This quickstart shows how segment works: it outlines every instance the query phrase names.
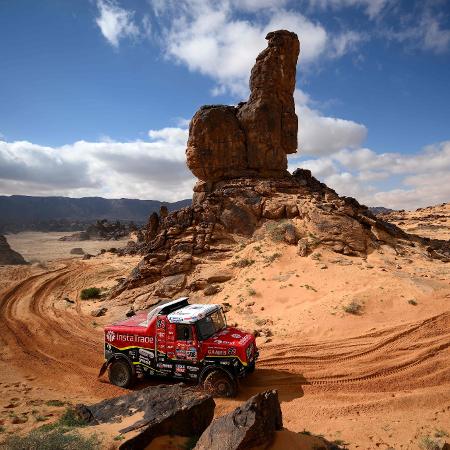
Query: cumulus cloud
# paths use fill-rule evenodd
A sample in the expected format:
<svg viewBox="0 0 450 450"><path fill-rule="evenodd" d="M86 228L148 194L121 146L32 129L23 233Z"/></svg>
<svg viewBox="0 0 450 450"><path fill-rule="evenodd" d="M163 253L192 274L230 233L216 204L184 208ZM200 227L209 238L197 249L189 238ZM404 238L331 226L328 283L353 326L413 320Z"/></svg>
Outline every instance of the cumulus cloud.
<svg viewBox="0 0 450 450"><path fill-rule="evenodd" d="M439 6L439 2L423 2L417 4L414 10L414 14L405 14L397 27L388 29L382 29L382 36L404 44L410 48L418 48L424 51L430 51L437 54L442 54L448 52L450 45L450 29L448 25L448 15Z"/></svg>
<svg viewBox="0 0 450 450"><path fill-rule="evenodd" d="M349 31L341 34L331 35L323 25L308 18L299 12L287 9L290 3L271 0L258 1L248 0L242 2L235 1L211 2L203 0L178 0L174 2L169 0L165 2L153 2L154 10L158 16L162 37L161 41L166 57L186 66L191 70L210 77L218 83L211 93L216 95L230 93L240 98L245 97L248 92L248 77L256 56L266 45L265 37L268 32L278 29L288 29L297 33L301 41L300 67L307 67L322 58L340 57L344 54L355 49L357 44L363 40L362 34ZM242 9L260 13L253 15L251 21L236 12Z"/></svg>
<svg viewBox="0 0 450 450"><path fill-rule="evenodd" d="M297 89L294 94L296 105L296 111L299 117L299 126L298 141L300 144L300 155L321 156L331 154L343 149L348 148L352 149L361 146L367 135L367 130L365 126L350 120L324 116L317 110L311 107L311 100L305 93Z"/></svg>
<svg viewBox="0 0 450 450"><path fill-rule="evenodd" d="M131 37L136 38L140 32L138 27L133 20L133 12L127 10L122 8L112 0L98 0L97 4L100 15L96 18L96 22L100 29L103 35L112 46L118 47L120 39L127 37ZM147 32L149 29L149 23L147 18L145 29Z"/></svg>
<svg viewBox="0 0 450 450"><path fill-rule="evenodd" d="M383 10L388 4L394 4L398 2L395 0L309 0L310 6L314 8L326 9L330 8L333 9L337 9L347 7L362 7L367 15L371 19L375 19Z"/></svg>
<svg viewBox="0 0 450 450"><path fill-rule="evenodd" d="M343 149L330 155L314 159L302 160L294 157L290 162L290 169L300 166L311 170L314 175L341 194L355 197L360 201L369 205L380 205L397 209L410 208L410 209L449 201L450 195L450 185L448 181L450 177L450 141L445 141L438 144L427 146L415 154L385 153L379 154L367 148Z"/></svg>
<svg viewBox="0 0 450 450"><path fill-rule="evenodd" d="M150 141L116 142L112 141L100 142L78 141L72 144L59 147L41 146L24 141L10 142L0 141L0 194L7 195L15 194L87 196L102 196L110 198L134 198L168 200L169 201L191 197L194 180L185 163L185 150L188 130L180 128L166 128L149 131Z"/></svg>

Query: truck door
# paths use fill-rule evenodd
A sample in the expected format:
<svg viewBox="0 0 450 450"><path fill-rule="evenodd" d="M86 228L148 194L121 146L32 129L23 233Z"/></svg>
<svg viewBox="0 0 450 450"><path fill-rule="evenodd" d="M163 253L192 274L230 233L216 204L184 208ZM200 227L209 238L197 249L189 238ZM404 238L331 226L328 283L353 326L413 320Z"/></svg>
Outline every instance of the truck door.
<svg viewBox="0 0 450 450"><path fill-rule="evenodd" d="M175 333L175 359L180 360L186 361L186 363L196 363L198 360L198 345L195 333L194 325L190 324L176 324Z"/></svg>

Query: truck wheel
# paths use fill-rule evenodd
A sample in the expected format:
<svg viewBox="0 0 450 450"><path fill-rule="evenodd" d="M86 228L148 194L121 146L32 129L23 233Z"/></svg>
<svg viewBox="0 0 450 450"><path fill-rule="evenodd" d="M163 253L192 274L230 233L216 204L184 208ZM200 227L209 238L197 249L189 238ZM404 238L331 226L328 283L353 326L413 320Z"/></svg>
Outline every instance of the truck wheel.
<svg viewBox="0 0 450 450"><path fill-rule="evenodd" d="M204 380L203 385L206 391L207 391L216 397L233 397L237 395L237 382L225 373L218 370L214 370L208 374Z"/></svg>
<svg viewBox="0 0 450 450"><path fill-rule="evenodd" d="M118 359L112 362L109 368L109 372L108 373L110 382L115 385L124 388L128 388L133 384L134 378L132 370L130 366L126 361Z"/></svg>

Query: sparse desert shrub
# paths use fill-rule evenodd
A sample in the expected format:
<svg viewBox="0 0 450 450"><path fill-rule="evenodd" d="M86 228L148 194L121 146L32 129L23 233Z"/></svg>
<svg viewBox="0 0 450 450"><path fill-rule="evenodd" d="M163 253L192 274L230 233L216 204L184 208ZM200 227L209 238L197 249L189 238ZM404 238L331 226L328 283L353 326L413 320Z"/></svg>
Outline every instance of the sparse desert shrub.
<svg viewBox="0 0 450 450"><path fill-rule="evenodd" d="M88 437L82 436L78 433L73 431L67 432L62 432L58 428L49 432L45 432L41 430L34 430L25 436L14 435L8 438L2 446L2 449L7 450L53 450L57 449L72 450L94 450L99 448L100 441L96 434Z"/></svg>
<svg viewBox="0 0 450 450"><path fill-rule="evenodd" d="M302 285L299 287L303 287L307 289L307 290L311 290L315 292L317 292L317 288L316 290L313 286L306 284Z"/></svg>
<svg viewBox="0 0 450 450"><path fill-rule="evenodd" d="M282 243L285 239L286 231L291 232L295 235L297 231L294 225L290 221L284 220L277 222L268 222L266 225L266 229L270 238L273 242Z"/></svg>
<svg viewBox="0 0 450 450"><path fill-rule="evenodd" d="M96 287L91 287L89 288L83 289L81 292L80 297L82 300L86 300L94 298L99 298L101 293L101 289Z"/></svg>
<svg viewBox="0 0 450 450"><path fill-rule="evenodd" d="M254 296L256 295L256 291L252 288L248 288L247 291L249 296Z"/></svg>
<svg viewBox="0 0 450 450"><path fill-rule="evenodd" d="M4 426L0 426L0 433L6 432L4 431L6 430Z"/></svg>
<svg viewBox="0 0 450 450"><path fill-rule="evenodd" d="M61 407L65 405L65 402L64 402L60 400L50 400L46 402L47 407L48 406L55 407Z"/></svg>
<svg viewBox="0 0 450 450"><path fill-rule="evenodd" d="M439 438L449 437L449 433L444 430L435 430L434 437Z"/></svg>
<svg viewBox="0 0 450 450"><path fill-rule="evenodd" d="M237 261L233 262L232 265L233 267L242 268L247 267L253 264L254 264L255 260L247 258L242 258Z"/></svg>
<svg viewBox="0 0 450 450"><path fill-rule="evenodd" d="M343 310L347 313L351 314L356 315L360 314L362 309L362 305L355 301L352 301L346 305L343 306Z"/></svg>
<svg viewBox="0 0 450 450"><path fill-rule="evenodd" d="M417 306L416 305L418 304L416 300L415 299L411 299L407 301L409 302L408 303L411 305Z"/></svg>
<svg viewBox="0 0 450 450"><path fill-rule="evenodd" d="M78 416L73 409L67 408L59 420L53 423L44 425L38 429L43 432L47 432L55 429L59 429L62 432L68 431L74 428L79 427L83 427L88 424Z"/></svg>
<svg viewBox="0 0 450 450"><path fill-rule="evenodd" d="M438 441L433 439L429 436L424 436L420 439L419 443L419 447L424 450L440 450L441 446L439 442Z"/></svg>
<svg viewBox="0 0 450 450"><path fill-rule="evenodd" d="M267 257L265 257L265 260L268 264L273 262L281 257L282 255L283 254L277 252Z"/></svg>

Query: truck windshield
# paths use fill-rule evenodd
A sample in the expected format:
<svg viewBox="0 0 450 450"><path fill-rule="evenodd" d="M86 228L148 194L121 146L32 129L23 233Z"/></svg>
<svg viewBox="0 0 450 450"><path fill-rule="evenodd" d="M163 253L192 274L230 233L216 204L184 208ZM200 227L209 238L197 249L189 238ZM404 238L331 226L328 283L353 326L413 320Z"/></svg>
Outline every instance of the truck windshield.
<svg viewBox="0 0 450 450"><path fill-rule="evenodd" d="M207 339L216 333L226 327L226 322L225 317L221 309L220 310L216 311L202 319L197 322L197 326L198 336L201 341Z"/></svg>

